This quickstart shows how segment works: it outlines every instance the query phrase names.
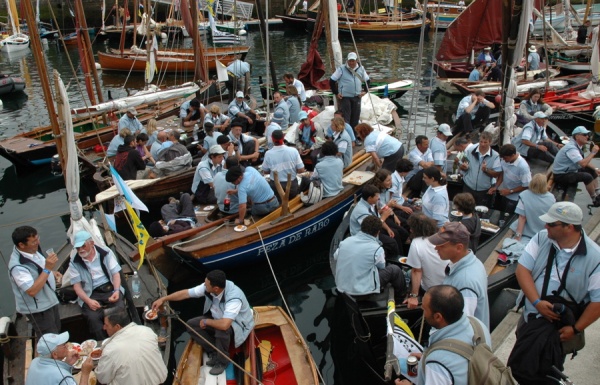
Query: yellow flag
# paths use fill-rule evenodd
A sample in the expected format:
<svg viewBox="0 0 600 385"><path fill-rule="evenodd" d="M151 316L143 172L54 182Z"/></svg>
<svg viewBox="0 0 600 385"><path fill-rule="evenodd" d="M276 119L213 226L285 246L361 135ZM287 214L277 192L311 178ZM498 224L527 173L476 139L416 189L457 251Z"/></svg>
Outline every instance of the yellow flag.
<svg viewBox="0 0 600 385"><path fill-rule="evenodd" d="M144 260L146 246L147 242L150 237L148 233L134 210L127 200L124 200L126 207L133 224L133 229L135 234L138 241L138 248L140 255L140 259L138 269L140 268Z"/></svg>

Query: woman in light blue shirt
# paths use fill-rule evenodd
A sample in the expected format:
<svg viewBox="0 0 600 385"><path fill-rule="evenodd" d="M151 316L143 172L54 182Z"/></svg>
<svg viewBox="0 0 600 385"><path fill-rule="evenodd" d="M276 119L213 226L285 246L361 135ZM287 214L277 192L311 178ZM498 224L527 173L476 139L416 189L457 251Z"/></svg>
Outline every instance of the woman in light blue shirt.
<svg viewBox="0 0 600 385"><path fill-rule="evenodd" d="M378 204L378 208L385 206L395 209L398 205L396 201L393 197L392 186L392 173L384 168L377 171L373 180L373 184L380 190L380 198ZM390 216L386 219L386 223L392 230L397 231L403 244L406 243L410 233L403 227L400 218L395 214Z"/></svg>
<svg viewBox="0 0 600 385"><path fill-rule="evenodd" d="M449 221L449 199L446 187L446 181L442 178L441 173L436 167L430 167L426 169L425 168L423 178L425 183L429 186L422 198L422 212L427 216L437 221L438 228L441 228L445 223Z"/></svg>

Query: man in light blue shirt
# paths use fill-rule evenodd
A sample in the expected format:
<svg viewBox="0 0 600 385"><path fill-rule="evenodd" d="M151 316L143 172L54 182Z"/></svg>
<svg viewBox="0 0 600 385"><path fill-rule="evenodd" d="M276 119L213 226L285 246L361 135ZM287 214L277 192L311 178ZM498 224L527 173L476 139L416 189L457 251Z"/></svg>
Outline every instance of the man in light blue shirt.
<svg viewBox="0 0 600 385"><path fill-rule="evenodd" d="M153 143L151 147L150 152L153 158L154 159L158 159L159 153L161 149L163 149L162 145L167 142L167 133L163 131L159 131L157 135L157 140ZM171 143L172 145L172 142L168 142Z"/></svg>
<svg viewBox="0 0 600 385"><path fill-rule="evenodd" d="M289 105L280 92L276 92L273 94L274 106L274 112L281 112L283 116L282 123L280 124L283 130L287 129L289 125L289 120L290 114L289 109Z"/></svg>
<svg viewBox="0 0 600 385"><path fill-rule="evenodd" d="M482 263L468 247L470 234L466 227L460 222L446 222L439 232L427 238L435 247L441 259L450 261L443 284L455 286L464 298L464 313L480 320L489 329L489 307L487 291L487 273Z"/></svg>
<svg viewBox="0 0 600 385"><path fill-rule="evenodd" d="M418 135L415 139L416 146L409 152L408 158L413 165L413 169L408 174L405 179L406 181L406 187L410 192L410 197L419 197L428 187L423 180L423 170L430 167L434 166L434 162L431 150L429 148L429 139L423 135Z"/></svg>
<svg viewBox="0 0 600 385"><path fill-rule="evenodd" d="M135 136L143 130L143 127L141 123L137 118L137 110L133 107L129 107L126 112L119 120L118 129L119 133L124 128L128 128L133 136Z"/></svg>
<svg viewBox="0 0 600 385"><path fill-rule="evenodd" d="M439 125L437 132L435 137L430 140L429 147L433 158L434 166L437 167L444 175L446 172L446 164L448 152L446 145L447 140L452 134L450 126L444 123Z"/></svg>
<svg viewBox="0 0 600 385"><path fill-rule="evenodd" d="M239 204L238 217L235 221L236 224L243 224L247 209L247 204L249 200L252 202L252 215L263 216L268 214L279 207L279 203L272 189L262 175L255 169L251 167L244 168L237 166L229 169L226 175L226 181L237 186L237 192ZM235 190L231 190L230 193L235 193Z"/></svg>
<svg viewBox="0 0 600 385"><path fill-rule="evenodd" d="M224 155L227 152L219 145L214 145L209 150L209 159L202 161L197 165L194 175L191 190L197 202L203 204L213 204L217 203L217 199L215 195L213 182L215 175L221 171L223 163Z"/></svg>
<svg viewBox="0 0 600 385"><path fill-rule="evenodd" d="M347 57L347 63L337 68L330 78L330 87L333 93L338 99L340 103L340 108L344 113L344 120L353 128L355 128L360 118L361 106L361 98L364 93L368 92L368 88L370 83L370 79L364 67L357 62L358 57L356 53L350 52Z"/></svg>
<svg viewBox="0 0 600 385"><path fill-rule="evenodd" d="M226 82L226 87L228 91L229 95L228 103L231 103L233 101L235 93L238 91L244 90L244 84L246 73L249 73L251 69L249 64L241 60L241 57L238 55L234 61L230 62L226 69L228 74L228 79Z"/></svg>
<svg viewBox="0 0 600 385"><path fill-rule="evenodd" d="M553 162L559 148L563 145L558 145L549 139L546 133L546 125L549 117L542 111L537 111L533 116L533 120L526 124L520 134L514 137L511 142L517 149L517 150L523 157L533 159L539 159L549 163Z"/></svg>
<svg viewBox="0 0 600 385"><path fill-rule="evenodd" d="M529 52L527 60L528 64L528 69L531 70L538 70L540 66L540 56L537 52L537 51L536 47L532 45L528 50Z"/></svg>
<svg viewBox="0 0 600 385"><path fill-rule="evenodd" d="M213 182L215 194L220 211L227 214L237 213L239 204L237 194L228 194L228 191L235 190L235 185L226 181L225 177L228 169L239 165L239 161L236 156L231 156L226 158L224 167L219 173L215 175ZM229 197L230 203L227 209L224 204L227 197Z"/></svg>
<svg viewBox="0 0 600 385"><path fill-rule="evenodd" d="M492 189L497 191L501 197L501 206L506 213L513 214L518 203L520 193L528 188L532 178L530 168L526 160L518 154L514 145L510 144L506 144L501 147L499 153L501 159L501 165L502 171L498 177L496 183L496 187Z"/></svg>
<svg viewBox="0 0 600 385"><path fill-rule="evenodd" d="M180 112L179 116L181 119L182 126L187 127L192 127L197 124L201 127L205 117L207 111L204 105L197 99L193 99L187 101L182 104L180 108Z"/></svg>
<svg viewBox="0 0 600 385"><path fill-rule="evenodd" d="M298 181L296 177L297 173L301 173L305 171L304 165L299 153L295 148L284 145L284 133L280 130L275 130L272 135L272 139L274 144L273 148L266 152L262 166L263 173L270 173L270 179L269 184L279 199L275 183L274 172L277 171L279 180L281 187L285 190L288 179L288 173L291 180L290 194L289 197L291 199L298 195Z"/></svg>
<svg viewBox="0 0 600 385"><path fill-rule="evenodd" d="M299 97L303 104L306 100L306 93L304 85L300 80L296 79L295 79L294 75L290 73L286 73L283 77L286 84L289 85L293 85L298 91Z"/></svg>
<svg viewBox="0 0 600 385"><path fill-rule="evenodd" d="M65 332L61 334L46 333L42 336L39 341L36 348L38 355L31 363L27 371L27 377L25 385L55 384L68 385L75 385L77 384L72 375L72 366L76 363L79 358L78 352L67 347L67 343L69 339L69 333ZM82 379L88 377L91 371L89 366L82 368ZM87 382L81 381L82 384Z"/></svg>
<svg viewBox="0 0 600 385"><path fill-rule="evenodd" d="M493 103L485 99L485 92L479 90L463 98L459 103L456 115L456 125L453 131L453 136L463 132L468 134L476 128L483 130L487 124L491 110L495 107Z"/></svg>
<svg viewBox="0 0 600 385"><path fill-rule="evenodd" d="M484 79L483 78L485 74L485 68L486 64L484 63L479 63L479 65L474 68L471 72L468 79L469 81L476 82L477 82Z"/></svg>
<svg viewBox="0 0 600 385"><path fill-rule="evenodd" d="M491 142L492 138L491 134L487 132L483 132L480 136L479 144L468 147L462 162L459 167L463 176L463 192L467 192L472 194L477 204L489 207L491 207L493 190L491 191L493 179L498 177L502 171L499 154L491 148Z"/></svg>
<svg viewBox="0 0 600 385"><path fill-rule="evenodd" d="M272 118L269 122L265 129L264 135L267 140L267 149L273 149L273 142L272 135L274 131L278 130L282 130L283 118L283 113L280 111L275 111Z"/></svg>

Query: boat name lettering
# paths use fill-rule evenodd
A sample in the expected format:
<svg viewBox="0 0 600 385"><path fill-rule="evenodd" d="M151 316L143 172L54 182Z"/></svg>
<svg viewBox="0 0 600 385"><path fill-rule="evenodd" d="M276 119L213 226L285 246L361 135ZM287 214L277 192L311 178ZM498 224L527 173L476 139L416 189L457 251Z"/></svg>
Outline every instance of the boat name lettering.
<svg viewBox="0 0 600 385"><path fill-rule="evenodd" d="M311 235L323 229L328 226L329 222L329 218L326 218L301 231L292 234L280 240L272 242L267 244L262 248L258 248L258 255L262 255L266 251L267 253L281 248L292 244L300 240L304 237Z"/></svg>

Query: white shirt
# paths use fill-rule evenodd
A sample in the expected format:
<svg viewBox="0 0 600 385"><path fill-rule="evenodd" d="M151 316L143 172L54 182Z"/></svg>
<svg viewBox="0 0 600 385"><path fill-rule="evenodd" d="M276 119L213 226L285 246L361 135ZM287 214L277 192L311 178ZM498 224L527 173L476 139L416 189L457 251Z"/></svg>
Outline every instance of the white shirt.
<svg viewBox="0 0 600 385"><path fill-rule="evenodd" d="M12 270L11 274L17 285L21 290L26 291L30 289L34 285L34 280L27 268L21 267L16 267ZM34 254L30 254L20 250L18 251L26 258L32 261L43 269L45 268L45 259L38 251ZM48 279L51 288L54 290L56 289L55 279L53 274L49 274Z"/></svg>
<svg viewBox="0 0 600 385"><path fill-rule="evenodd" d="M211 314L213 319L221 319L223 318L234 319L240 311L242 306L242 301L227 301L225 305L225 310L226 311L222 312L218 305L223 295L224 291L218 296L213 295L215 294L210 294L213 299L211 309ZM198 298L202 297L206 295L206 288L204 283L188 290L188 293L191 298Z"/></svg>
<svg viewBox="0 0 600 385"><path fill-rule="evenodd" d="M441 259L433 244L425 237L418 237L412 240L409 251L407 260L407 264L413 268L422 269L422 275L421 286L426 292L430 287L442 284L445 276L445 269L448 263L448 262Z"/></svg>

